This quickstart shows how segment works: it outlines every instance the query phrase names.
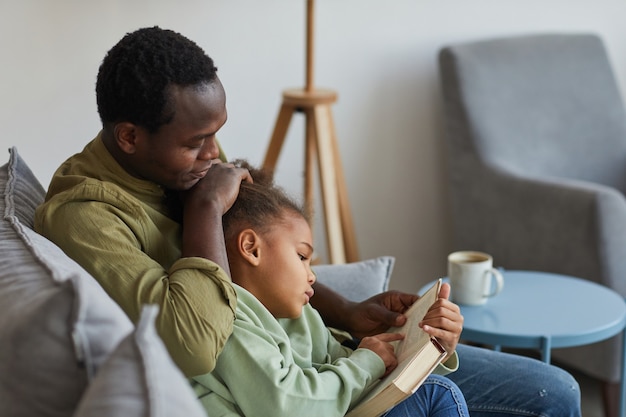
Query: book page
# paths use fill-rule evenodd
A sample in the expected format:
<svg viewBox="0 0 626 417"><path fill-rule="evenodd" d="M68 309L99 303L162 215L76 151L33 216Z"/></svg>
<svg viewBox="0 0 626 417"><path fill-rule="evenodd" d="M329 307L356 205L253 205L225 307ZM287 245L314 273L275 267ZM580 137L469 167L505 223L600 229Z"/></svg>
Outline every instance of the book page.
<svg viewBox="0 0 626 417"><path fill-rule="evenodd" d="M442 280L438 279L432 287L428 290L404 313L407 317L407 322L401 327L396 327L389 330L390 333L403 333L406 337L397 343L395 352L399 362L403 361L414 353L415 348L425 345L430 337L418 324L423 318L429 309L437 300Z"/></svg>

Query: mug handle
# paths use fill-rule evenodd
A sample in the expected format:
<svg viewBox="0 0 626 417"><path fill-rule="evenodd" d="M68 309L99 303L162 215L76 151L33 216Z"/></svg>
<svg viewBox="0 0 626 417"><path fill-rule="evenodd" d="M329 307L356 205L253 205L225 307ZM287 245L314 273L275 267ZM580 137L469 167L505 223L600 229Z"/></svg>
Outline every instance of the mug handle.
<svg viewBox="0 0 626 417"><path fill-rule="evenodd" d="M484 297L492 297L500 293L503 288L504 284L504 280L502 275L500 271L496 268L492 268L484 272L487 274L490 274L492 278L495 278L496 284L495 288L492 293L486 294L485 293Z"/></svg>

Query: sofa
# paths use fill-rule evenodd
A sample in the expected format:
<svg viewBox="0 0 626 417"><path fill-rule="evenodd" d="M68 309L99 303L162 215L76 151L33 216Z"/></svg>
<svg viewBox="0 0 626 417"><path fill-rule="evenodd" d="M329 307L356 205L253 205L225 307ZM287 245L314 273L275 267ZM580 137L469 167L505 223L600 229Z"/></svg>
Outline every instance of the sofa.
<svg viewBox="0 0 626 417"><path fill-rule="evenodd" d="M132 323L118 306L89 274L50 241L33 231L34 209L43 201L45 190L15 148L10 148L8 162L0 167L0 212L2 216L0 237L0 417L69 416L185 416L190 417L207 415L196 399L186 379L170 358L154 327L158 307L145 305L138 323ZM319 265L314 267L318 280L357 302L387 288L395 258L383 256L375 259L341 265Z"/></svg>

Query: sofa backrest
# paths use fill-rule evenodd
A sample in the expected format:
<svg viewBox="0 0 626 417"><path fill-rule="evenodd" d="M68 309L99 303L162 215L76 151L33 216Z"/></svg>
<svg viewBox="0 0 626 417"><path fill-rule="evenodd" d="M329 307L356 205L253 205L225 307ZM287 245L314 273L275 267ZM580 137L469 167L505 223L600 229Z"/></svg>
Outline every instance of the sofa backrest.
<svg viewBox="0 0 626 417"><path fill-rule="evenodd" d="M119 307L87 272L50 241L32 230L35 208L44 200L44 190L15 148L11 148L8 163L0 167L0 302L3 311L0 317L0 415L13 417L122 415L127 416L177 415L204 416L203 412L186 380L170 358L153 328L155 311L149 311L137 330ZM79 414L75 413L80 402Z"/></svg>

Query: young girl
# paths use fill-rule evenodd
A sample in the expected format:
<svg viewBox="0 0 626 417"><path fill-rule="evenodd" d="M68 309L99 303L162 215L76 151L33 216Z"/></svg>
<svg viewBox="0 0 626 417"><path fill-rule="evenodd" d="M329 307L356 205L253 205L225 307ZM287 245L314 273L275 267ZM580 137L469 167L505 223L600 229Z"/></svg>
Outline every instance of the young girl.
<svg viewBox="0 0 626 417"><path fill-rule="evenodd" d="M316 311L309 304L315 280L310 264L314 249L307 213L272 182L268 174L254 169L239 161L250 170L255 183L243 183L237 201L222 219L232 279L238 296L236 318L233 332L217 361L217 366L212 373L194 378L194 388L210 416L240 415L249 416L344 416L378 379L394 368L397 363L391 342L403 336L384 334L362 339L355 351L345 347L335 340ZM470 416L464 399L456 385L441 375L431 375L415 394L389 411L385 416ZM447 363L456 368L456 355L452 354ZM438 372L452 371L440 365Z"/></svg>

